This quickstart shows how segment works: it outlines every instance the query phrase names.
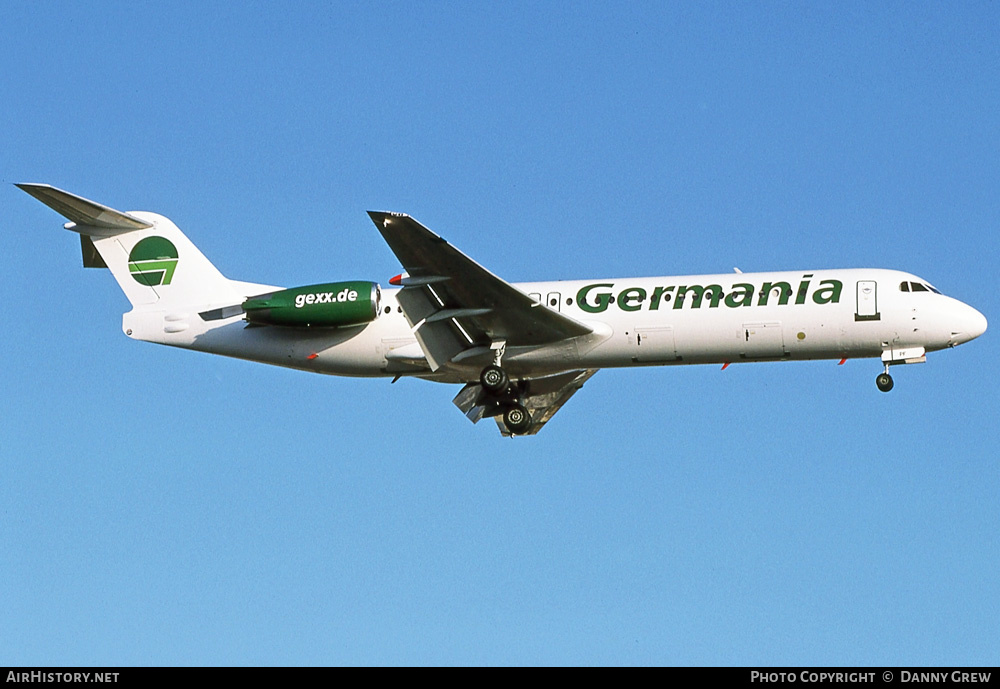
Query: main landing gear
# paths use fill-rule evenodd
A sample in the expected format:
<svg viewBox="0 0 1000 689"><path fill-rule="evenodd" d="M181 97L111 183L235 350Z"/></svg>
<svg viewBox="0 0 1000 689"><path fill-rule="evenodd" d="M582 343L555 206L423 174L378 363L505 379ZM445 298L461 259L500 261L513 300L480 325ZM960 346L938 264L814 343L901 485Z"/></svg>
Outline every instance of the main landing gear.
<svg viewBox="0 0 1000 689"><path fill-rule="evenodd" d="M505 392L509 385L509 378L505 371L498 365L493 364L488 366L483 369L480 375L480 382L484 390L495 395L499 395Z"/></svg>
<svg viewBox="0 0 1000 689"><path fill-rule="evenodd" d="M523 434L530 428L532 421L529 411L520 402L520 393L511 383L509 376L499 364L505 348L501 345L496 351L494 363L485 367L480 374L480 383L485 393L496 400L498 414L502 414L504 424L509 432L513 435Z"/></svg>
<svg viewBox="0 0 1000 689"><path fill-rule="evenodd" d="M514 403L506 407L503 416L504 424L513 435L521 434L528 430L531 424L531 416L527 409L522 405L518 403Z"/></svg>
<svg viewBox="0 0 1000 689"><path fill-rule="evenodd" d="M894 383L892 378L889 374L889 365L887 362L884 372L878 375L876 379L876 384L879 390L883 392L888 392L893 389Z"/></svg>

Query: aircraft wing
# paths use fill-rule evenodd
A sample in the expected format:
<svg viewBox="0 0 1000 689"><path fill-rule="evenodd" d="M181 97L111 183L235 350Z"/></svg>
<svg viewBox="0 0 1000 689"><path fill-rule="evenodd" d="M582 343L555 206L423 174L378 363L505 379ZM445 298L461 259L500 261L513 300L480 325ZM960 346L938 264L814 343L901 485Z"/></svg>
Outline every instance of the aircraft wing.
<svg viewBox="0 0 1000 689"><path fill-rule="evenodd" d="M553 375L519 381L524 390L522 400L524 405L530 413L532 420L531 426L519 435L535 435L544 425L585 382L596 373L598 369L586 369L566 372ZM510 437L511 433L504 424L500 410L488 396L483 394L481 385L477 383L468 383L452 401L474 423L487 416L493 416L503 436Z"/></svg>
<svg viewBox="0 0 1000 689"><path fill-rule="evenodd" d="M544 305L482 267L443 239L407 215L383 212L368 212L371 218L407 272L400 282L402 288L396 297L434 371L450 362L489 353L492 342L505 342L507 346L543 345L591 333L591 328Z"/></svg>

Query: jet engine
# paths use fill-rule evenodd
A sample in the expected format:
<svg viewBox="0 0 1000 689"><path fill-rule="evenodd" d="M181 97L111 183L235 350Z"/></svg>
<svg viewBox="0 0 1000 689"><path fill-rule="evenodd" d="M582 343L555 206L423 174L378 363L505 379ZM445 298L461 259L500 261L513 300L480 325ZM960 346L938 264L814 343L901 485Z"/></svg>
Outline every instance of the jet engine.
<svg viewBox="0 0 1000 689"><path fill-rule="evenodd" d="M364 281L351 281L313 285L293 288L248 298L242 305L246 320L253 325L266 325L292 327L335 327L359 325L374 320L378 314L380 299L380 287L376 283Z"/></svg>

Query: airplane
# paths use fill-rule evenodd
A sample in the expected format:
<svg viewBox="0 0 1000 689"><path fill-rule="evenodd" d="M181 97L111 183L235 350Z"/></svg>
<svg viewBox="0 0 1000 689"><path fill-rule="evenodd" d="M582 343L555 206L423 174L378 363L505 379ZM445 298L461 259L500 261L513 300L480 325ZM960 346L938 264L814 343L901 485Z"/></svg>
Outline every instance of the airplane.
<svg viewBox="0 0 1000 689"><path fill-rule="evenodd" d="M133 306L123 317L122 329L129 338L324 374L363 377L413 377L463 386L452 402L474 423L492 417L503 436L535 435L600 368L732 363L862 358L880 358L883 368L875 383L885 393L893 388L890 366L925 362L926 354L965 343L985 333L988 320L976 309L942 293L917 275L887 269L842 269L725 274L510 283L495 275L405 213L368 212L371 219L404 268L384 291L376 282L353 280L288 288L226 279L167 217L146 211L121 212L43 183L15 185L71 221L63 226L79 235L84 267L108 268Z"/></svg>

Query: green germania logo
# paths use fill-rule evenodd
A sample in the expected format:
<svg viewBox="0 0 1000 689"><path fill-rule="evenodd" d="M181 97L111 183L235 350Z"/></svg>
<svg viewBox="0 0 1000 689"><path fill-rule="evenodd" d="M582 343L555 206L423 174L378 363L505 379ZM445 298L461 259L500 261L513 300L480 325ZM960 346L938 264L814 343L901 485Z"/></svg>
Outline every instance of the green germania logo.
<svg viewBox="0 0 1000 689"><path fill-rule="evenodd" d="M616 291L615 283L597 283L584 286L577 293L576 302L583 311L590 313L600 313L605 311L614 303L622 311L634 312L644 308L651 311L660 309L661 305L673 301L673 309L683 309L686 301L692 309L700 309L704 303L709 308L718 308L722 304L729 308L753 307L756 298L756 306L787 305L793 297L795 306L805 304L810 295L815 304L840 303L844 283L834 279L822 279L817 287L811 287L812 274L804 274L796 292L788 281L765 281L759 288L753 283L735 283L725 289L721 284L656 286L649 296L645 287L631 286ZM671 308L665 304L662 309Z"/></svg>
<svg viewBox="0 0 1000 689"><path fill-rule="evenodd" d="M133 248L129 255L129 270L133 278L140 284L151 287L170 284L178 261L178 254L174 245L168 240L162 237L152 236L139 241Z"/></svg>

